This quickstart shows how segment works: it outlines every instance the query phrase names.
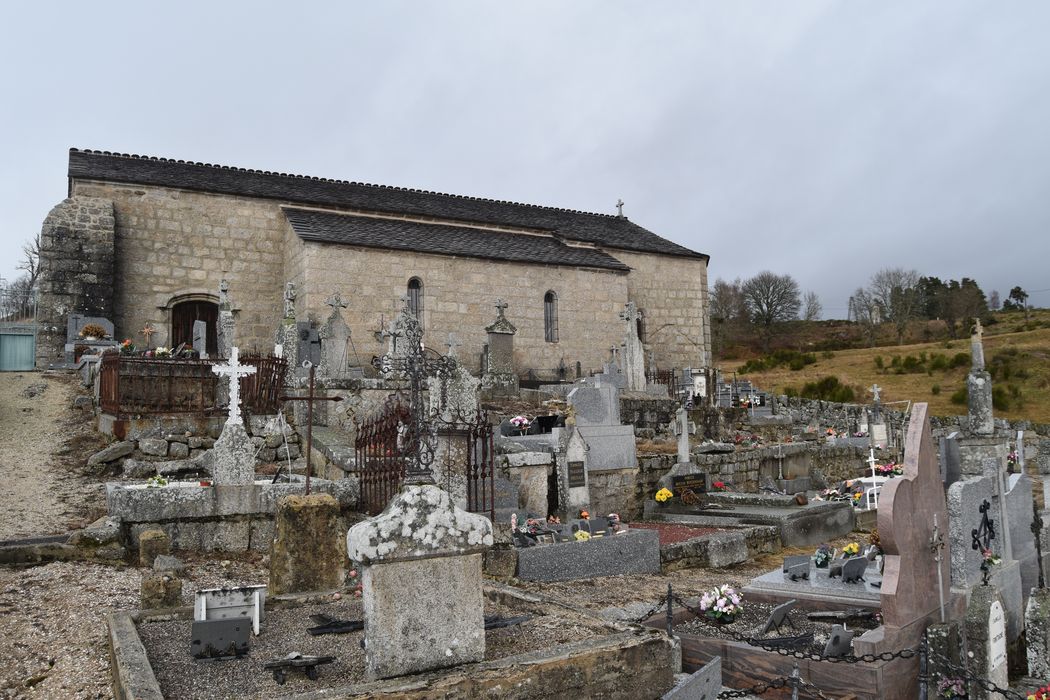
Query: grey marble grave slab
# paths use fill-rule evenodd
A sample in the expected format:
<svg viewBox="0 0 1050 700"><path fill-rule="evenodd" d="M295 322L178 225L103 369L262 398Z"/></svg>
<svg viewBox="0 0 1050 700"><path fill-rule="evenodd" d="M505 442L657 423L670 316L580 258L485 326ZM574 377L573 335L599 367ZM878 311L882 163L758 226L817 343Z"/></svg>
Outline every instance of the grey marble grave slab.
<svg viewBox="0 0 1050 700"><path fill-rule="evenodd" d="M854 583L844 583L840 578L829 578L828 569L818 568L811 563L810 578L793 581L779 568L755 578L743 589L746 598L749 594L756 594L766 598L787 600L792 599L827 602L844 607L862 607L879 608L881 591L876 584L881 584L882 578L874 562L869 562L864 575L865 580Z"/></svg>
<svg viewBox="0 0 1050 700"><path fill-rule="evenodd" d="M596 538L583 542L571 542L534 547L518 550L518 578L525 580L544 581L558 581L591 578L623 574L656 573L660 572L659 534L657 530L631 529L626 534Z"/></svg>

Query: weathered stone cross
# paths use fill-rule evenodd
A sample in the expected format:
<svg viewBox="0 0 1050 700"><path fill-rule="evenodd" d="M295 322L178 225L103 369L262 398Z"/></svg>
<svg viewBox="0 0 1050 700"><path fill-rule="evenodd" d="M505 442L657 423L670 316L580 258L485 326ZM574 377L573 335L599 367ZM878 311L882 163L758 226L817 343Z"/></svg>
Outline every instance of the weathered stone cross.
<svg viewBox="0 0 1050 700"><path fill-rule="evenodd" d="M503 316L506 308L508 308L508 304L501 298L497 298L495 305L499 316Z"/></svg>
<svg viewBox="0 0 1050 700"><path fill-rule="evenodd" d="M630 325L635 324L639 316L635 302L626 302L624 311L620 312L619 317Z"/></svg>
<svg viewBox="0 0 1050 700"><path fill-rule="evenodd" d="M215 374L229 379L229 412L227 423L239 425L243 424L240 411L239 382L240 378L254 374L256 370L255 366L240 365L239 360L239 351L237 347L231 347L230 358L226 364L212 366L212 370Z"/></svg>
<svg viewBox="0 0 1050 700"><path fill-rule="evenodd" d="M463 344L458 341L453 333L449 333L448 339L446 343L448 350L448 357L456 357L456 353L455 348L460 346Z"/></svg>
<svg viewBox="0 0 1050 700"><path fill-rule="evenodd" d="M618 211L618 217L623 218L623 208L624 204L623 200L618 198L617 205L616 204Z"/></svg>
<svg viewBox="0 0 1050 700"><path fill-rule="evenodd" d="M870 390L873 395L874 399L873 399L875 403L878 403L880 399L880 393L883 387L878 387L877 383L872 386Z"/></svg>
<svg viewBox="0 0 1050 700"><path fill-rule="evenodd" d="M327 299L326 298L325 304L331 307L335 311L339 308L347 308L348 304L343 299L338 291L337 291Z"/></svg>

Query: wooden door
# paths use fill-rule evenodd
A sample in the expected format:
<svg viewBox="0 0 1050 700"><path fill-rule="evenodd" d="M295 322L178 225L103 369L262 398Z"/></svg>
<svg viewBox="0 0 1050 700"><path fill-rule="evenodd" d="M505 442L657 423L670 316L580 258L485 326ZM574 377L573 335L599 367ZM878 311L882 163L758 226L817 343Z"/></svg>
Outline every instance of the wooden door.
<svg viewBox="0 0 1050 700"><path fill-rule="evenodd" d="M182 343L186 343L187 347L192 347L194 322L200 320L207 324L206 351L212 357L217 356L217 327L218 305L212 302L200 300L179 302L172 309L172 324L171 347L175 348Z"/></svg>

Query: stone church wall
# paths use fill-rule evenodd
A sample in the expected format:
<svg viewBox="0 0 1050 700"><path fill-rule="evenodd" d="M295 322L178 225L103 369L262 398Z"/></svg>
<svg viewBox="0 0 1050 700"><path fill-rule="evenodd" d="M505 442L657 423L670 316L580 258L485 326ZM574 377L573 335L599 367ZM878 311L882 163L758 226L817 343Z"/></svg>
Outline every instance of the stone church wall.
<svg viewBox="0 0 1050 700"><path fill-rule="evenodd" d="M258 349L265 352L272 348L274 328L281 311L285 269L284 238L287 224L277 202L160 188L77 181L74 193L112 199L116 223L116 254L113 320L119 337L131 337L140 346L144 339L137 333L148 321L158 331L152 340L153 347L170 345L170 302L174 297L195 294L216 295L221 278L228 278L237 326L237 344L244 350Z"/></svg>
<svg viewBox="0 0 1050 700"><path fill-rule="evenodd" d="M39 369L46 369L50 364L62 361L66 339L67 319L72 312L88 316L112 318L114 303L114 207L109 199L74 195L54 207L45 220L41 230L40 245L39 299L37 319L39 324L36 364Z"/></svg>
<svg viewBox="0 0 1050 700"><path fill-rule="evenodd" d="M628 290L631 298L643 313L645 334L642 339L647 352L652 350L658 369L710 366L710 329L705 322L707 305L707 263L702 259L646 254L610 249L609 253L632 268L628 278Z"/></svg>
<svg viewBox="0 0 1050 700"><path fill-rule="evenodd" d="M373 334L379 328L381 314L388 325L400 308L399 297L406 293L408 281L415 276L424 282L424 344L444 352L449 332L453 332L462 345L456 349L458 357L471 371L478 372L486 328L496 318L494 303L498 297L508 302L507 317L518 329L514 339L516 371L523 376L530 369L552 371L563 360L574 371L575 361L580 361L584 370L600 368L610 346L623 340L623 322L617 317L627 299L627 277L625 273L556 266L533 265L312 243L305 244L305 303L310 315L323 320L329 311L323 300L338 290L349 303L343 314L351 328L354 345L363 364L384 350L386 341L376 341ZM558 295L559 341L549 344L544 337L544 294L550 289Z"/></svg>

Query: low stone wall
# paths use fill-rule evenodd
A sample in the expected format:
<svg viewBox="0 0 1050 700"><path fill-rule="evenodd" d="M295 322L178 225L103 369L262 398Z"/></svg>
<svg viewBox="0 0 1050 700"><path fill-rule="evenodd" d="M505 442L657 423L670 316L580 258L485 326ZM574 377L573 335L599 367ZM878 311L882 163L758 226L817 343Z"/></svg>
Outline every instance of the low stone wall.
<svg viewBox="0 0 1050 700"><path fill-rule="evenodd" d="M636 392L632 392L629 396L626 392L620 392L620 402L621 423L634 425L636 429L652 429L661 432L673 419L681 403L675 400L666 398L647 397Z"/></svg>
<svg viewBox="0 0 1050 700"><path fill-rule="evenodd" d="M145 530L160 529L168 534L174 548L207 551L240 551L253 550L268 551L273 538L275 513L279 499L286 495L301 495L303 486L298 482L273 484L268 481L258 481L253 484L240 486L201 486L190 483L176 483L157 488L130 487L119 483L107 484L107 505L109 513L120 521L120 540L129 551L137 550L138 536ZM359 494L357 479L334 481L313 479L311 485L314 493L329 493L338 501L344 530L362 517L356 510Z"/></svg>
<svg viewBox="0 0 1050 700"><path fill-rule="evenodd" d="M809 476L823 477L824 483L832 483L846 479L856 478L865 468L867 455L861 448L849 445L831 445L816 443L797 443L793 444L742 450L726 453L704 454L694 454L691 461L698 466L697 471L709 473L712 478L732 484L738 491L753 492L759 490L762 477L777 480L782 464L785 480Z"/></svg>
<svg viewBox="0 0 1050 700"><path fill-rule="evenodd" d="M772 526L756 526L712 533L684 541L661 546L660 551L662 571L666 573L685 568L722 568L738 564L761 554L778 552L782 548L779 528Z"/></svg>
<svg viewBox="0 0 1050 700"><path fill-rule="evenodd" d="M651 499L658 489L657 482L674 464L676 460L675 455L657 455L653 456L638 456L638 468L595 471L589 471L588 475L592 513L599 514L618 513L624 521L637 520L643 518L643 505L646 499Z"/></svg>

